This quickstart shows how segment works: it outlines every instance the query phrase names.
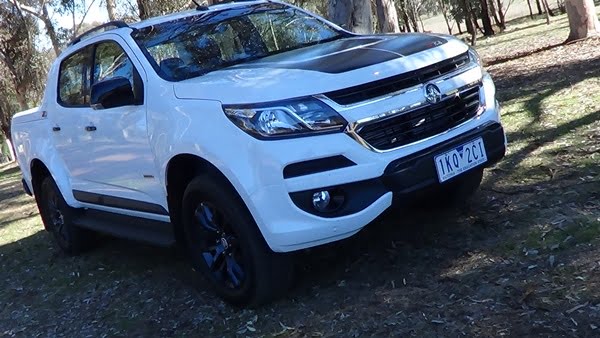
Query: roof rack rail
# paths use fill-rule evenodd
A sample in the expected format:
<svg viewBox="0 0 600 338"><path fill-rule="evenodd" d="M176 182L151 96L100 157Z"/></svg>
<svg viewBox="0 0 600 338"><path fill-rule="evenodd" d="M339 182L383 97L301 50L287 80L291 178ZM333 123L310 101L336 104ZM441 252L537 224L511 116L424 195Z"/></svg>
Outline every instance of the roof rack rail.
<svg viewBox="0 0 600 338"><path fill-rule="evenodd" d="M72 40L69 44L69 47L83 40L90 35L97 32L103 32L114 29L126 27L129 27L129 25L123 21L111 21L93 28L81 34Z"/></svg>
<svg viewBox="0 0 600 338"><path fill-rule="evenodd" d="M248 2L257 1L255 0L217 0L215 1L214 1L213 5L217 5L230 3L239 2Z"/></svg>

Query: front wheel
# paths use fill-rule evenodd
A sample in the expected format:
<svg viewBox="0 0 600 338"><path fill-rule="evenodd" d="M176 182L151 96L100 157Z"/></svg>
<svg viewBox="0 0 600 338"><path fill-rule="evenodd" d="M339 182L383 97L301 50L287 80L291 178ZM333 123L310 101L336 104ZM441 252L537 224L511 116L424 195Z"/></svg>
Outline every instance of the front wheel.
<svg viewBox="0 0 600 338"><path fill-rule="evenodd" d="M446 184L442 185L442 189L434 198L437 206L444 208L463 208L469 205L471 198L478 189L482 181L484 169L482 168L476 168L462 174Z"/></svg>
<svg viewBox="0 0 600 338"><path fill-rule="evenodd" d="M205 175L194 178L186 189L183 197L182 218L188 250L194 267L207 279L214 290L224 300L235 305L246 305L255 306L269 301L283 294L288 289L291 282L292 264L288 255L274 253L268 247L252 217L240 198L231 189L225 181Z"/></svg>

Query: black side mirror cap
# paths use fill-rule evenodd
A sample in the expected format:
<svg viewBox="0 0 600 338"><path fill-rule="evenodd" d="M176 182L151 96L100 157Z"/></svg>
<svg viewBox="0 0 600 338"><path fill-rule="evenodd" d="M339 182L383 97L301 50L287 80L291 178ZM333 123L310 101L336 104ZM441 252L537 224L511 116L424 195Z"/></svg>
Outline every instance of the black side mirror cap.
<svg viewBox="0 0 600 338"><path fill-rule="evenodd" d="M90 101L92 109L106 109L130 105L135 105L136 103L135 97L132 86L129 80L123 77L116 77L108 79L95 83L91 88L91 96Z"/></svg>

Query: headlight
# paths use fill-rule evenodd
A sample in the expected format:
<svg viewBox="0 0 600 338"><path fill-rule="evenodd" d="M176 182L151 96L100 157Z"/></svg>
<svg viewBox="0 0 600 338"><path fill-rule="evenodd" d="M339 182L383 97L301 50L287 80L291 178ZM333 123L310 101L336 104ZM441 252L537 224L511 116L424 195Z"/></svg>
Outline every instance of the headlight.
<svg viewBox="0 0 600 338"><path fill-rule="evenodd" d="M232 122L249 134L258 138L269 138L290 137L310 134L341 131L345 128L346 122L340 115L331 108L319 100L312 98L301 99L272 103L261 105L248 105L244 106L224 105L223 108L225 113Z"/></svg>
<svg viewBox="0 0 600 338"><path fill-rule="evenodd" d="M481 66L482 65L480 56L479 55L477 51L471 47L469 47L468 52L470 61L477 64Z"/></svg>

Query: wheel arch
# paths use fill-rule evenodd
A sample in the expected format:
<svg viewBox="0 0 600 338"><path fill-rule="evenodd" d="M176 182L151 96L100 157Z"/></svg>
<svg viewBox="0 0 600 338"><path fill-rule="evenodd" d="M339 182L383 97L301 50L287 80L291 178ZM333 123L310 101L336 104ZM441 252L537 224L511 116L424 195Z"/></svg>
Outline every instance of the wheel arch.
<svg viewBox="0 0 600 338"><path fill-rule="evenodd" d="M35 196L39 195L38 194L38 189L42 182L44 178L51 175L50 171L46 165L38 158L34 158L30 163L30 167L29 167L31 175L31 180L32 190Z"/></svg>
<svg viewBox="0 0 600 338"><path fill-rule="evenodd" d="M56 162L51 160L48 162L38 157L34 157L29 164L30 183L34 197L38 195L37 190L44 177L49 176L53 178L67 204L73 207L80 207L79 203L75 200L71 188L71 184L67 172Z"/></svg>
<svg viewBox="0 0 600 338"><path fill-rule="evenodd" d="M173 156L167 163L164 176L167 195L167 202L170 215L174 228L176 240L180 244L184 243L185 238L181 218L181 208L183 199L183 195L187 186L197 175L204 174L208 174L219 180L239 198L240 203L243 203L244 207L249 211L247 205L238 191L228 177L216 166L209 161L197 155L187 153L184 153Z"/></svg>

